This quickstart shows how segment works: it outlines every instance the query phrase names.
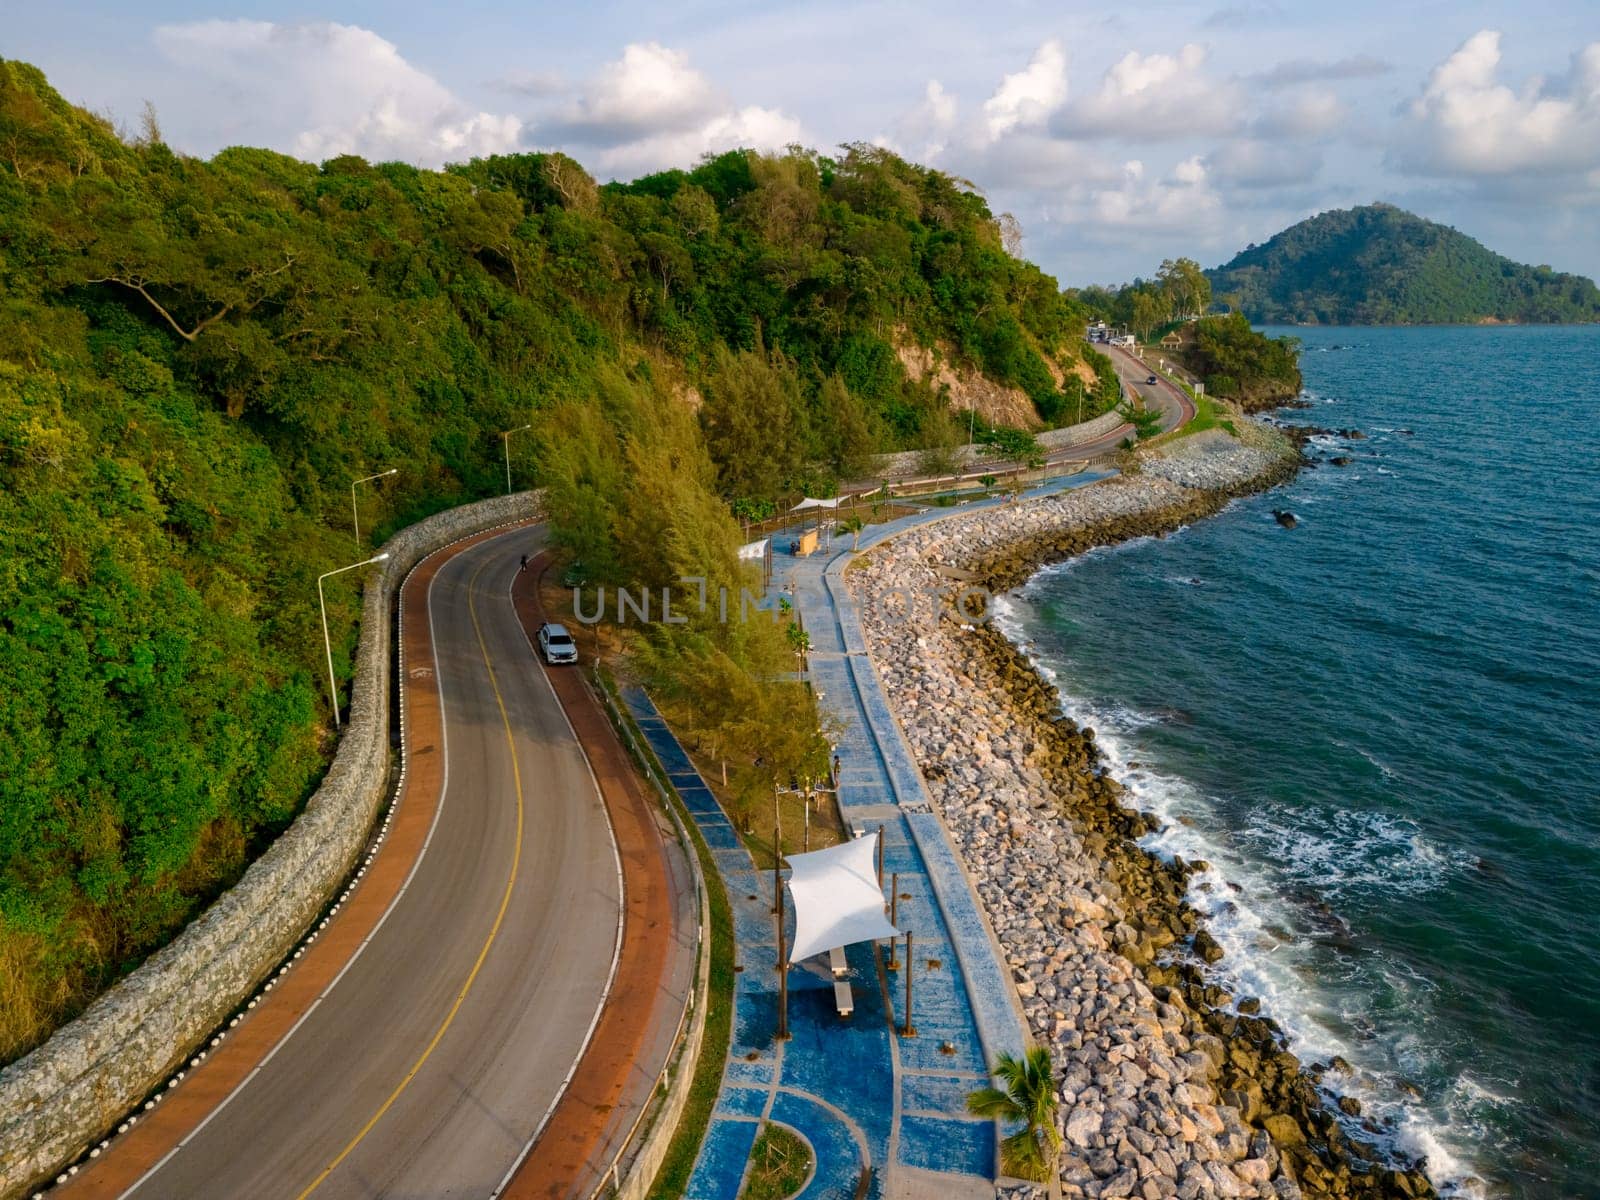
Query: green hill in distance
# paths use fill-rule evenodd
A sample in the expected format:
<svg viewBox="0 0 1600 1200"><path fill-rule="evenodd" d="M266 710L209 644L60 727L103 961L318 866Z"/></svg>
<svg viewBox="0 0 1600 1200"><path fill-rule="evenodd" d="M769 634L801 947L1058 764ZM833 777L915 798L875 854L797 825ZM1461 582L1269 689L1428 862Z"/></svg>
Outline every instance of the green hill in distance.
<svg viewBox="0 0 1600 1200"><path fill-rule="evenodd" d="M1387 204L1379 203L1350 209L1328 211L1299 222L1260 245L1250 247L1207 274L1218 299L1229 299L1254 322L1324 324L1570 323L1600 321L1600 289L1585 277L1513 262L1458 231Z"/></svg>

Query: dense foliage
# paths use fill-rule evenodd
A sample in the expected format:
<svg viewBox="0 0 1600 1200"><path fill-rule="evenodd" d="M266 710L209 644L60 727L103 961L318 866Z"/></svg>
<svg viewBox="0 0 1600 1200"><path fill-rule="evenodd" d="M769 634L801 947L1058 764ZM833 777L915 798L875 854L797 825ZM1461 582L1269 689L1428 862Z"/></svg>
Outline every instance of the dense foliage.
<svg viewBox="0 0 1600 1200"><path fill-rule="evenodd" d="M1195 318L1207 311L1212 299L1212 285L1197 261L1189 258L1163 260L1155 279L1140 279L1120 287L1092 286L1070 293L1090 314L1108 323L1131 331L1144 341L1159 327Z"/></svg>
<svg viewBox="0 0 1600 1200"><path fill-rule="evenodd" d="M1188 331L1193 338L1172 355L1203 380L1209 393L1239 401L1248 409L1273 404L1297 395L1303 383L1298 363L1298 339L1267 336L1253 329L1242 313L1201 317Z"/></svg>
<svg viewBox="0 0 1600 1200"><path fill-rule="evenodd" d="M316 166L263 150L231 148L204 162L172 152L152 120L136 138L61 100L33 67L0 59L0 1060L24 1048L181 925L296 814L331 752L315 577L359 558L390 530L439 508L503 489L507 445L516 487L550 483L557 541L599 580L671 584L681 572L734 578L732 500L761 506L851 468L872 451L954 440L943 397L908 380L896 351L919 342L1025 390L1046 419L1078 415L1085 399L1070 367L1083 319L1050 278L1004 251L999 224L969 186L865 146L837 156L726 154L685 170L603 188L562 154L495 157L436 172L344 156ZM680 700L732 705L745 741L762 720L803 731L791 692L766 684L794 662L780 625L739 632L696 624L641 649L645 670L681 669ZM360 584L357 572L328 581L336 671L347 677ZM363 545L352 542L351 481L393 466L400 473L361 487ZM797 731L787 754L813 754L815 738Z"/></svg>
<svg viewBox="0 0 1600 1200"><path fill-rule="evenodd" d="M1587 278L1512 262L1459 232L1383 203L1322 213L1290 227L1260 246L1252 246L1209 274L1215 292L1258 322L1353 324L1470 323L1496 321L1559 323L1600 321L1600 290Z"/></svg>

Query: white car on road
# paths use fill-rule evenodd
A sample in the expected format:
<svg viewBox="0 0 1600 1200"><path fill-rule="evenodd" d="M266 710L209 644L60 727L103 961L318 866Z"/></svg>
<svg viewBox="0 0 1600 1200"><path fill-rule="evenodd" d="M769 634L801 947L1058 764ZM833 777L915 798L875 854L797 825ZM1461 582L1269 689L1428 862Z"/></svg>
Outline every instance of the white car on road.
<svg viewBox="0 0 1600 1200"><path fill-rule="evenodd" d="M547 623L542 624L537 635L539 649L546 662L551 665L568 664L575 664L578 659L576 644L564 626L558 623Z"/></svg>

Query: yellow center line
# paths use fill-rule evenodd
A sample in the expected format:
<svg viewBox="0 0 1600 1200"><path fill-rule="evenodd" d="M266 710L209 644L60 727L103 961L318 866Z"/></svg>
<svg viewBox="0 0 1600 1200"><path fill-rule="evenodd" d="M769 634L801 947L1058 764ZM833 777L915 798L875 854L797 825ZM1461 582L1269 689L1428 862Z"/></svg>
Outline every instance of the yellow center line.
<svg viewBox="0 0 1600 1200"><path fill-rule="evenodd" d="M342 1150L298 1196L296 1200L304 1200L313 1193L368 1135L396 1102L430 1057L453 1022L473 985L499 932L508 909L519 869L524 817L523 793L512 727L490 658L477 614L474 596L478 579L490 564L486 561L472 576L468 583L468 608L474 631L503 723L511 759L516 799L516 833L510 874L492 927L467 977L448 1012L425 1048L393 1091L373 1115ZM443 704L441 683L440 699Z"/></svg>

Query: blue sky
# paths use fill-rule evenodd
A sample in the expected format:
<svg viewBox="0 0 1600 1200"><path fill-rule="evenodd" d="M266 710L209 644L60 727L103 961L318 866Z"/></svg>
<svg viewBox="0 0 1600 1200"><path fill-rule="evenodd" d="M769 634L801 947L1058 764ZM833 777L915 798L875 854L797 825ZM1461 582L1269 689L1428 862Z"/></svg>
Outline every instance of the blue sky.
<svg viewBox="0 0 1600 1200"><path fill-rule="evenodd" d="M825 150L846 141L877 141L971 180L1022 224L1025 253L1066 283L1113 282L1152 272L1163 257L1188 253L1210 266L1311 212L1382 199L1456 226L1512 257L1600 276L1600 9L1589 0L1530 0L1520 3L1144 3L1130 7L1049 3L571 4L456 3L450 6L313 0L282 4L155 0L139 5L73 0L8 12L0 54L38 64L67 97L134 125L146 99L154 104L169 144L203 156L231 143L265 145L314 160L347 151L432 165L485 152L561 147L602 177L629 177L741 143L772 149L794 141Z"/></svg>

